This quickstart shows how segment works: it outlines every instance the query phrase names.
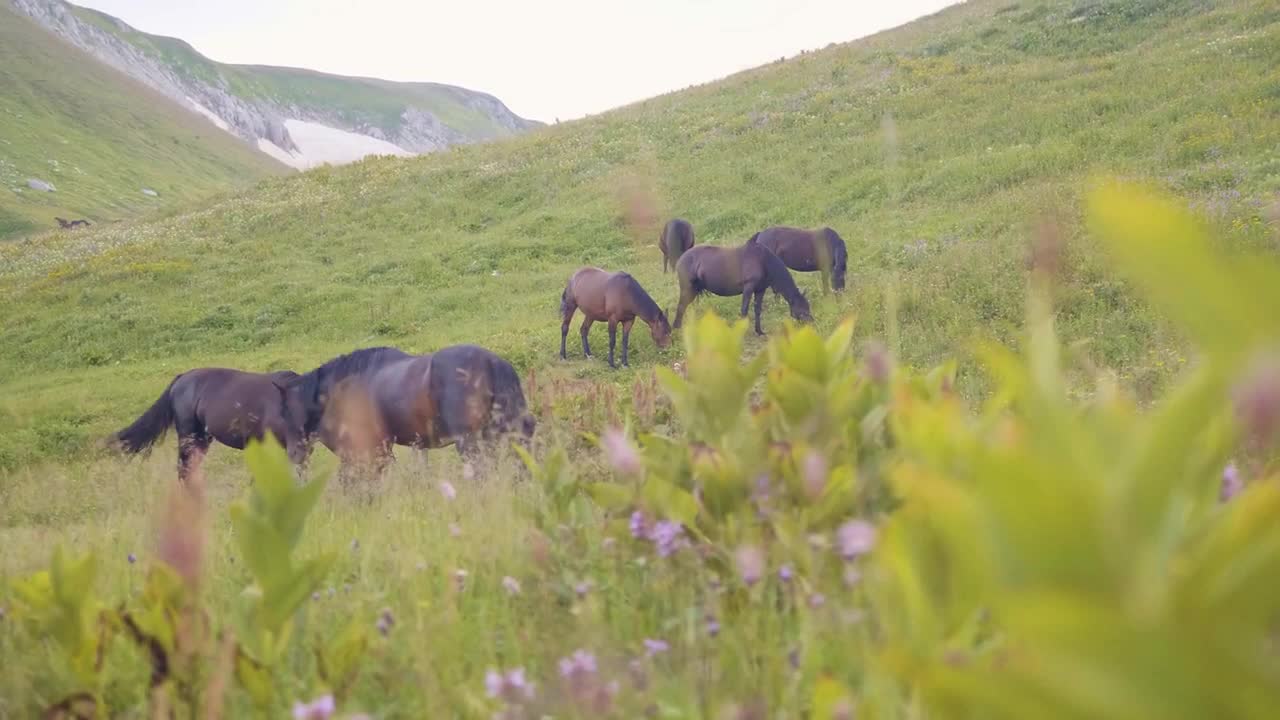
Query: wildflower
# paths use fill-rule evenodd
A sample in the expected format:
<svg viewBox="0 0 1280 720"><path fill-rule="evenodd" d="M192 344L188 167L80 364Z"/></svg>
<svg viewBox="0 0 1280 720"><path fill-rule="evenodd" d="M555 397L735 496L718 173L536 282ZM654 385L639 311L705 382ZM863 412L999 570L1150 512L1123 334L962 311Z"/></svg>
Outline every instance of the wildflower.
<svg viewBox="0 0 1280 720"><path fill-rule="evenodd" d="M380 634L385 637L388 636L391 629L394 624L394 618L390 608L383 608L376 623L376 627Z"/></svg>
<svg viewBox="0 0 1280 720"><path fill-rule="evenodd" d="M609 428L603 435L602 442L608 462L616 471L625 475L632 475L639 474L642 469L641 459L639 453L622 432L614 428Z"/></svg>
<svg viewBox="0 0 1280 720"><path fill-rule="evenodd" d="M822 495L827 481L827 464L825 459L819 452L811 451L806 454L803 464L803 484L805 493L810 500L816 499Z"/></svg>
<svg viewBox="0 0 1280 720"><path fill-rule="evenodd" d="M836 534L836 543L842 557L846 560L852 560L859 556L867 553L874 547L876 539L876 529L871 524L861 520L850 520L841 525Z"/></svg>
<svg viewBox="0 0 1280 720"><path fill-rule="evenodd" d="M631 514L630 521L630 531L633 537L637 539L642 539L647 537L647 520L642 510L636 510Z"/></svg>
<svg viewBox="0 0 1280 720"><path fill-rule="evenodd" d="M735 552L735 559L737 568L742 581L749 586L759 582L763 575L765 559L761 550L754 546L742 546Z"/></svg>
<svg viewBox="0 0 1280 720"><path fill-rule="evenodd" d="M593 583L589 580L585 580L578 583L574 586L575 593L579 599L584 598L589 593L593 586Z"/></svg>
<svg viewBox="0 0 1280 720"><path fill-rule="evenodd" d="M660 557L667 557L684 546L682 537L683 531L681 524L670 521L659 521L650 531L649 537L655 545Z"/></svg>
<svg viewBox="0 0 1280 720"><path fill-rule="evenodd" d="M293 720L326 720L332 716L335 711L335 704L332 695L325 695L309 703L295 702L293 709Z"/></svg>
<svg viewBox="0 0 1280 720"><path fill-rule="evenodd" d="M708 614L706 617L706 630L709 637L713 638L717 637L720 632L721 628L720 624L714 615Z"/></svg>
<svg viewBox="0 0 1280 720"><path fill-rule="evenodd" d="M455 538L460 537L461 533L461 527L456 523L450 523L449 528L450 535Z"/></svg>
<svg viewBox="0 0 1280 720"><path fill-rule="evenodd" d="M787 657L788 659L788 663L793 670L798 670L800 666L800 653L799 648L792 648L788 653Z"/></svg>
<svg viewBox="0 0 1280 720"><path fill-rule="evenodd" d="M534 685L526 680L523 668L515 668L504 674L496 670L487 671L485 680L486 692L489 697L501 699L507 702L517 702L523 700L531 700L534 696Z"/></svg>
<svg viewBox="0 0 1280 720"><path fill-rule="evenodd" d="M1225 502L1233 497L1243 489L1243 481L1241 480L1238 468L1234 462L1231 462L1223 469L1220 493L1220 500Z"/></svg>
<svg viewBox="0 0 1280 720"><path fill-rule="evenodd" d="M359 548L359 543L358 539L353 539L350 546L351 551L356 552Z"/></svg>
<svg viewBox="0 0 1280 720"><path fill-rule="evenodd" d="M1255 447L1260 447L1273 440L1280 425L1280 366L1275 359L1257 363L1242 383L1233 392L1236 414L1247 437Z"/></svg>
<svg viewBox="0 0 1280 720"><path fill-rule="evenodd" d="M443 481L440 486L440 490L442 494L446 499L451 501L456 498L456 490L452 484L447 481Z"/></svg>
<svg viewBox="0 0 1280 720"><path fill-rule="evenodd" d="M504 576L502 580L502 585L509 595L518 595L521 591L520 583L512 577L508 576Z"/></svg>
<svg viewBox="0 0 1280 720"><path fill-rule="evenodd" d="M825 605L825 596L820 593L815 592L808 596L808 606L812 609L816 609Z"/></svg>
<svg viewBox="0 0 1280 720"><path fill-rule="evenodd" d="M790 582L793 576L793 570L791 564L784 564L779 568L778 573L779 578L784 582Z"/></svg>
<svg viewBox="0 0 1280 720"><path fill-rule="evenodd" d="M559 660L559 668L561 676L567 679L572 679L582 676L595 674L597 667L597 661L593 654L580 648L567 657Z"/></svg>
<svg viewBox="0 0 1280 720"><path fill-rule="evenodd" d="M127 563L132 564L136 563L136 557L133 553L129 553L127 557Z"/></svg>
<svg viewBox="0 0 1280 720"><path fill-rule="evenodd" d="M653 657L659 654L667 652L670 649L668 643L660 639L651 639L647 638L643 641L646 657Z"/></svg>

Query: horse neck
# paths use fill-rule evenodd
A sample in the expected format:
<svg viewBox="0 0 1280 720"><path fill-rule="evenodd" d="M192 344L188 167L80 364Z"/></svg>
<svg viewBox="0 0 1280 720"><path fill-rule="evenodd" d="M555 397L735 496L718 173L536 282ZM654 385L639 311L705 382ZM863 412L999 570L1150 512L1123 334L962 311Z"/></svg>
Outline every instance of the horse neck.
<svg viewBox="0 0 1280 720"><path fill-rule="evenodd" d="M774 254L766 250L761 253L768 283L773 290L779 294L789 303L793 303L799 300L800 293L798 288L783 262Z"/></svg>
<svg viewBox="0 0 1280 720"><path fill-rule="evenodd" d="M648 324L656 323L661 310L656 303L639 285L633 278L627 290L634 304L636 315Z"/></svg>

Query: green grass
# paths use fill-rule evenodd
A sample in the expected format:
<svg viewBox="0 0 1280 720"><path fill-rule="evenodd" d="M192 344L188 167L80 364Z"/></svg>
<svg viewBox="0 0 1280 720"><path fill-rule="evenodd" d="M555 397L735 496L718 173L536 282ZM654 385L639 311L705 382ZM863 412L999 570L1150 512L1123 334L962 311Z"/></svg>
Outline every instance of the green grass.
<svg viewBox="0 0 1280 720"><path fill-rule="evenodd" d="M62 41L7 8L0 8L0 128L0 241L37 229L56 227L54 216L105 223L192 202L288 169L218 129L205 120ZM58 191L44 194L26 188L28 177L50 181ZM158 198L142 194L144 186L158 191Z"/></svg>
<svg viewBox="0 0 1280 720"><path fill-rule="evenodd" d="M600 358L608 344L602 327L592 335L597 360L582 360L571 329L569 362L558 361L558 298L570 271L586 263L630 271L665 308L677 299L674 275L662 275L657 226L673 214L692 220L700 243L738 243L768 223L831 224L849 243L849 292L820 299L814 275L800 277L824 334L845 314L857 313L859 339L889 334L885 294L894 288L899 357L917 367L960 356L960 389L972 401L986 392L965 352L975 337L1012 341L1024 317L1026 244L1041 213L1054 213L1068 242L1057 294L1058 329L1086 361L1111 368L1140 399L1153 399L1194 357L1184 339L1109 270L1079 217L1079 194L1096 172L1143 178L1178 194L1221 228L1232 248L1280 249L1270 210L1280 186L1280 15L1268 2L970 2L893 31L524 136L413 159L379 159L277 179L168 217L0 246L0 468L0 575L12 576L44 564L52 539L103 549L112 560L102 586L116 594L140 582L122 558L149 542L148 511L172 476L173 440L142 465L88 457L92 441L136 418L177 371L196 366L308 369L354 347L388 343L419 352L458 342L482 343L563 390L549 434L599 429L610 392L624 399L654 364L678 361L678 349L659 353L638 324L632 344L632 370L610 372ZM447 451L424 473L404 463L368 507L330 496L309 533L316 548L347 548L333 596L315 610L324 619L394 605L402 624L362 697L384 699L388 717L467 716L486 666L526 664L544 670L578 646L634 649L642 636L696 633L696 593L674 574L615 571L613 557L593 549L533 574L522 509L543 501L533 489L459 482L456 459ZM658 677L654 701L678 717L697 717L696 660L683 658ZM226 523L214 524L211 598L226 608L236 583ZM218 513L247 482L237 454L222 447L209 465ZM556 598L584 575L607 587L608 603L571 616ZM796 709L782 664L764 663L769 671L730 680ZM0 672L0 698L30 698L41 681L11 664ZM655 224L637 231L619 190L638 177ZM752 640L785 654L792 629L764 622ZM468 568L475 590L458 598L445 591L454 567ZM497 584L508 573L526 583L527 605L507 600ZM457 504L444 503L431 487L446 478L460 487ZM779 330L786 308L770 294L765 329ZM696 306L734 316L738 300L703 298ZM448 523L458 523L464 543L449 537Z"/></svg>

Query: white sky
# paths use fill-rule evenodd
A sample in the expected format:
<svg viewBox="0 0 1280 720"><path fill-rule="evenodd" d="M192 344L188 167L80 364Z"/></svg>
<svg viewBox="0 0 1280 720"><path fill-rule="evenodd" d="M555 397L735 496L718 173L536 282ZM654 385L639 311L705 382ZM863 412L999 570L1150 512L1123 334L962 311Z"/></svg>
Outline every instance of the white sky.
<svg viewBox="0 0 1280 720"><path fill-rule="evenodd" d="M493 94L520 116L546 121L571 119L717 78L806 50L859 38L941 9L956 0L443 0L76 0L76 4L107 11L143 31L181 38L212 59L224 62L294 66L341 74L378 77L391 80L443 82Z"/></svg>

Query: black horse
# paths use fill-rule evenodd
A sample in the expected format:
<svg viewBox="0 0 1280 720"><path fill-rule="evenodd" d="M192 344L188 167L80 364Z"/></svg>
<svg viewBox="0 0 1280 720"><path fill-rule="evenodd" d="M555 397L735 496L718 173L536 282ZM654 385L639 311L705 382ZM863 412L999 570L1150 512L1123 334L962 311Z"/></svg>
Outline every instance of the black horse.
<svg viewBox="0 0 1280 720"><path fill-rule="evenodd" d="M738 247L706 245L697 246L686 251L677 263L676 269L680 285L680 298L673 327L680 328L686 307L701 293L708 292L724 297L742 295L741 316L746 317L751 297L755 296L755 333L762 335L761 320L763 297L766 289L771 289L787 301L792 317L803 322L813 321L808 300L798 288L782 260L758 243L749 241Z"/></svg>
<svg viewBox="0 0 1280 720"><path fill-rule="evenodd" d="M289 387L291 398L301 409L306 437L316 437L340 458L346 471L352 463L372 461L378 475L392 459L393 445L411 446L424 454L429 449L455 445L460 455L469 463L505 434L518 433L526 444L534 432L536 421L528 411L518 374L510 363L485 348L465 344L446 347L430 354L414 355L392 347L365 348L335 358L294 380Z"/></svg>
<svg viewBox="0 0 1280 720"><path fill-rule="evenodd" d="M301 377L289 370L263 374L224 368L198 368L177 375L156 401L134 423L110 437L112 444L128 454L147 453L174 426L178 435L178 477L184 484L201 461L214 440L233 448L243 450L251 438L261 440L268 431L285 447L292 462L300 466L306 462L307 450L301 422L299 406L290 406L287 391L290 381Z"/></svg>
<svg viewBox="0 0 1280 720"><path fill-rule="evenodd" d="M775 254L792 270L800 272L821 272L824 290L829 287L838 292L845 288L847 265L847 250L844 240L830 227L808 229L786 226L771 226L755 234L748 242L757 242Z"/></svg>

